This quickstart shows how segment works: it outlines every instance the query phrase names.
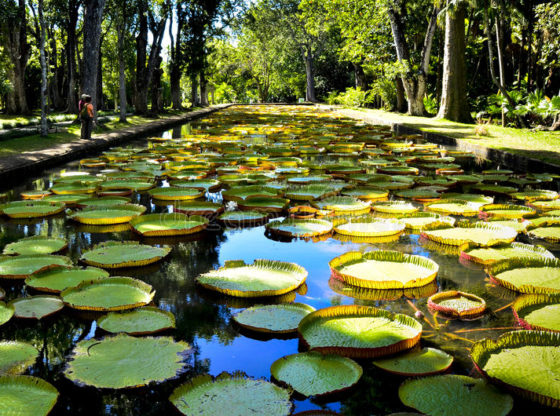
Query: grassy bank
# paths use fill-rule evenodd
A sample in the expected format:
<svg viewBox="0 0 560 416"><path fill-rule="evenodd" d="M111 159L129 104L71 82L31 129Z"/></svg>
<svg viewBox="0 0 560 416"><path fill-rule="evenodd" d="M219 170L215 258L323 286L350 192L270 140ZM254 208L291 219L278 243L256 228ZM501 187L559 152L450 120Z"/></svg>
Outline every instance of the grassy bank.
<svg viewBox="0 0 560 416"><path fill-rule="evenodd" d="M502 150L551 163L560 165L560 131L555 132L543 131L533 131L529 129L506 128L495 125L484 125L487 134L477 136L475 130L476 124L465 124L425 117L416 117L380 110L362 109L348 110L350 109L341 110L344 114L364 117L364 116L399 124L429 132L436 133L465 140L471 143L491 148Z"/></svg>

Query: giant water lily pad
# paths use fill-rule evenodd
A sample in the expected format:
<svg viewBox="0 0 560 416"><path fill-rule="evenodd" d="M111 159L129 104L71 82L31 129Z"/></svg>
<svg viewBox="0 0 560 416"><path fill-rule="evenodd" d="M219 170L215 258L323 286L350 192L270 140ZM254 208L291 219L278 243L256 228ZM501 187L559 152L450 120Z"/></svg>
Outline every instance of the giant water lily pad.
<svg viewBox="0 0 560 416"><path fill-rule="evenodd" d="M78 206L84 208L100 208L113 207L119 205L124 205L130 203L130 198L115 196L110 197L105 197L84 199L79 201Z"/></svg>
<svg viewBox="0 0 560 416"><path fill-rule="evenodd" d="M300 323L298 330L301 340L306 347L327 354L338 354L358 358L373 358L397 353L414 347L419 341L422 331L422 326L419 322L408 316L366 306L335 306L316 311L305 317Z"/></svg>
<svg viewBox="0 0 560 416"><path fill-rule="evenodd" d="M194 216L190 217L184 214L178 213L168 213L164 214L150 214L141 216L136 218L131 221L131 225L136 232L146 237L159 236L163 236L186 235L196 233L205 230L209 223L208 219L200 216Z"/></svg>
<svg viewBox="0 0 560 416"><path fill-rule="evenodd" d="M201 198L205 195L205 188L193 188L171 187L167 187L165 188L159 188L153 189L148 192L153 199L168 201L191 200Z"/></svg>
<svg viewBox="0 0 560 416"><path fill-rule="evenodd" d="M331 232L333 228L333 224L331 222L321 219L298 219L288 218L282 221L274 221L267 224L266 229L273 234L288 237L302 238L315 237L327 234Z"/></svg>
<svg viewBox="0 0 560 416"><path fill-rule="evenodd" d="M431 296L428 300L428 306L431 310L440 312L445 315L457 318L475 318L486 312L486 302L481 298L473 294L457 291L445 291Z"/></svg>
<svg viewBox="0 0 560 416"><path fill-rule="evenodd" d="M0 278L9 279L24 279L30 275L61 266L68 266L72 264L71 260L68 258L63 256L45 255L22 255L15 257L0 257Z"/></svg>
<svg viewBox="0 0 560 416"><path fill-rule="evenodd" d="M533 229L528 232L528 235L533 238L541 239L547 241L555 243L560 241L560 225L558 226L540 227Z"/></svg>
<svg viewBox="0 0 560 416"><path fill-rule="evenodd" d="M307 276L307 271L297 264L270 260L257 260L252 264L248 265L243 260L229 261L221 268L201 275L196 278L197 283L205 287L231 296L246 297L278 296L294 290L303 284Z"/></svg>
<svg viewBox="0 0 560 416"><path fill-rule="evenodd" d="M234 201L238 202L243 200L250 196L257 197L255 196L264 197L273 197L278 194L277 190L273 188L269 188L261 186L247 186L245 187L235 187L223 192L222 193L223 199L229 201Z"/></svg>
<svg viewBox="0 0 560 416"><path fill-rule="evenodd" d="M297 331L298 326L301 320L316 309L311 306L299 303L291 304L261 305L248 308L237 314L233 318L240 326L253 331L269 333L289 333Z"/></svg>
<svg viewBox="0 0 560 416"><path fill-rule="evenodd" d="M285 197L291 200L298 201L311 201L321 199L332 196L336 195L339 191L333 189L327 182L323 184L312 184L308 185L291 187L286 190L284 194Z"/></svg>
<svg viewBox="0 0 560 416"><path fill-rule="evenodd" d="M97 225L119 224L126 223L145 212L146 211L146 207L140 205L128 204L120 204L122 205L87 208L83 210L75 212L68 217L73 220L82 224Z"/></svg>
<svg viewBox="0 0 560 416"><path fill-rule="evenodd" d="M560 408L560 385L558 381L560 377L560 334L551 332L531 331L515 331L504 334L495 341L488 339L475 343L471 350L471 356L477 368L481 372L492 380L496 381L518 394L524 397L552 407Z"/></svg>
<svg viewBox="0 0 560 416"><path fill-rule="evenodd" d="M500 261L494 264L487 269L488 273L495 282L511 290L523 293L560 293L560 260L556 259L516 259Z"/></svg>
<svg viewBox="0 0 560 416"><path fill-rule="evenodd" d="M57 214L63 211L65 207L65 204L61 202L43 201L14 201L0 206L0 213L1 213L11 218L39 218Z"/></svg>
<svg viewBox="0 0 560 416"><path fill-rule="evenodd" d="M371 217L359 217L361 218L350 219L338 221L334 228L334 231L339 234L355 237L385 237L402 234L405 230L405 226L403 223L396 221Z"/></svg>
<svg viewBox="0 0 560 416"><path fill-rule="evenodd" d="M407 380L399 387L399 397L404 404L430 416L505 416L512 410L513 404L512 397L501 392L483 380L461 375L439 375L425 378Z"/></svg>
<svg viewBox="0 0 560 416"><path fill-rule="evenodd" d="M558 199L559 196L557 192L549 190L532 190L530 191L518 192L511 195L514 199L529 201L527 202L540 201L553 200Z"/></svg>
<svg viewBox="0 0 560 416"><path fill-rule="evenodd" d="M348 196L334 196L318 201L313 201L313 206L319 209L331 211L336 215L362 215L370 212L371 201L364 201Z"/></svg>
<svg viewBox="0 0 560 416"><path fill-rule="evenodd" d="M447 371L453 362L453 357L445 352L438 349L430 348L423 348L403 353L405 354L373 361L374 365L384 370L394 374L406 376L426 376L441 373Z"/></svg>
<svg viewBox="0 0 560 416"><path fill-rule="evenodd" d="M56 403L59 394L55 387L40 378L20 375L21 376L6 376L0 377L0 414L5 415L12 415L17 416L22 415L44 416L48 415Z"/></svg>
<svg viewBox="0 0 560 416"><path fill-rule="evenodd" d="M382 201L380 202L375 202L372 206L373 210L378 213L390 214L394 215L403 214L408 214L416 212L420 209L411 203L402 201Z"/></svg>
<svg viewBox="0 0 560 416"><path fill-rule="evenodd" d="M244 227L259 226L264 224L268 222L270 214L264 212L252 211L229 211L225 212L218 217L219 221L227 226L234 227Z"/></svg>
<svg viewBox="0 0 560 416"><path fill-rule="evenodd" d="M476 223L474 224L463 224L459 227L451 227L432 229L429 228L422 232L422 236L438 243L456 246L460 246L466 244L471 244L477 246L488 247L500 244L507 244L513 242L517 236L517 232L512 228L497 226L490 223Z"/></svg>
<svg viewBox="0 0 560 416"><path fill-rule="evenodd" d="M104 191L121 190L125 189L133 191L143 191L148 190L154 187L154 183L149 181L136 180L133 179L129 180L110 180L99 184L100 191Z"/></svg>
<svg viewBox="0 0 560 416"><path fill-rule="evenodd" d="M512 306L512 309L517 320L526 329L533 330L544 330L560 332L560 295L544 295L532 294L522 296L516 299Z"/></svg>
<svg viewBox="0 0 560 416"><path fill-rule="evenodd" d="M388 191L377 189L379 188L363 186L365 187L358 187L342 191L342 195L354 197L359 199L375 201L382 200L386 199L390 193Z"/></svg>
<svg viewBox="0 0 560 416"><path fill-rule="evenodd" d="M225 209L223 205L218 203L203 201L185 201L187 202L182 202L175 205L175 211L189 215L211 216L221 214Z"/></svg>
<svg viewBox="0 0 560 416"><path fill-rule="evenodd" d="M513 219L522 218L533 215L537 212L535 210L529 207L517 205L499 204L490 204L484 206L480 208L480 215L484 217L500 218L507 219Z"/></svg>
<svg viewBox="0 0 560 416"><path fill-rule="evenodd" d="M106 331L114 333L123 332L132 335L146 335L170 329L175 328L175 317L171 312L165 311L155 307L143 307L132 311L124 312L112 312L98 320L98 324L100 328Z"/></svg>
<svg viewBox="0 0 560 416"><path fill-rule="evenodd" d="M321 395L338 392L348 389L357 383L361 377L363 372L361 366L351 359L334 355L324 355L320 353L311 351L310 352L295 354L280 358L271 365L271 375L277 380L288 385L299 393L305 396L312 396Z"/></svg>
<svg viewBox="0 0 560 416"><path fill-rule="evenodd" d="M289 205L289 201L290 200L276 197L266 197L252 196L246 198L242 201L238 201L238 207L243 210L255 211L260 212L269 212L280 213Z"/></svg>
<svg viewBox="0 0 560 416"><path fill-rule="evenodd" d="M15 318L33 319L39 320L52 315L63 309L64 304L60 298L55 296L41 295L12 300L9 304L14 308L14 314Z"/></svg>
<svg viewBox="0 0 560 416"><path fill-rule="evenodd" d="M96 184L87 182L77 181L78 182L66 183L60 183L55 185L50 188L50 191L58 195L64 195L87 194L91 194L95 192L96 188Z"/></svg>
<svg viewBox="0 0 560 416"><path fill-rule="evenodd" d="M3 302L0 302L0 325L2 325L6 323L13 317L14 313L14 307L11 305L7 305Z"/></svg>
<svg viewBox="0 0 560 416"><path fill-rule="evenodd" d="M115 389L139 387L154 383L158 383L178 377L186 370L185 360L192 352L191 346L185 342L174 340L168 337L133 337L121 334L100 340L94 339L79 342L75 347L64 371L65 376L78 385L86 385L101 388Z"/></svg>
<svg viewBox="0 0 560 416"><path fill-rule="evenodd" d="M65 239L61 238L42 236L35 236L24 238L16 242L5 245L3 253L5 255L34 255L38 254L42 255L46 255L58 252L67 247L67 243Z"/></svg>
<svg viewBox="0 0 560 416"><path fill-rule="evenodd" d="M536 246L513 242L515 243L498 245L491 247L468 247L464 248L460 255L461 259L474 262L485 265L490 265L499 261L520 258L554 258L554 256L551 252L540 246Z"/></svg>
<svg viewBox="0 0 560 416"><path fill-rule="evenodd" d="M158 261L164 258L170 253L171 249L168 246L158 247L140 244L136 242L128 242L108 241L95 246L89 251L87 251L81 256L80 260L89 265L98 267L111 269L116 268L144 266Z"/></svg>
<svg viewBox="0 0 560 416"><path fill-rule="evenodd" d="M75 309L98 311L116 311L130 309L146 305L151 302L155 294L152 286L142 281L128 277L109 277L90 281L84 281L77 286L66 289L61 292L61 297L66 304Z"/></svg>
<svg viewBox="0 0 560 416"><path fill-rule="evenodd" d="M45 292L58 293L67 288L78 286L81 282L94 280L109 277L109 273L102 269L91 267L84 268L74 267L60 267L31 275L25 279L25 284L33 289Z"/></svg>
<svg viewBox="0 0 560 416"><path fill-rule="evenodd" d="M450 215L473 216L477 214L480 208L480 204L473 203L468 201L447 199L436 202L430 203L425 205L425 209L428 211L437 213L445 215Z"/></svg>
<svg viewBox="0 0 560 416"><path fill-rule="evenodd" d="M351 285L370 289L399 289L425 286L433 282L440 267L432 260L425 257L405 254L397 251L381 251L359 252L348 252L330 261L329 265L333 276L338 279Z"/></svg>
<svg viewBox="0 0 560 416"><path fill-rule="evenodd" d="M34 364L40 352L32 345L23 342L15 341L2 341L0 344L0 375L13 375L20 374L26 371L28 367Z"/></svg>
<svg viewBox="0 0 560 416"><path fill-rule="evenodd" d="M453 217L445 216L436 213L424 212L416 212L397 217L399 221L405 225L406 229L417 231L422 230L426 227L430 227L445 225L453 226L455 224L455 220Z"/></svg>
<svg viewBox="0 0 560 416"><path fill-rule="evenodd" d="M287 416L291 414L292 406L289 391L264 380L254 380L240 373L230 374L222 373L215 380L209 375L199 376L176 388L171 395L169 399L174 406L185 416L192 416L205 414L212 415L246 416L252 413L270 416Z"/></svg>

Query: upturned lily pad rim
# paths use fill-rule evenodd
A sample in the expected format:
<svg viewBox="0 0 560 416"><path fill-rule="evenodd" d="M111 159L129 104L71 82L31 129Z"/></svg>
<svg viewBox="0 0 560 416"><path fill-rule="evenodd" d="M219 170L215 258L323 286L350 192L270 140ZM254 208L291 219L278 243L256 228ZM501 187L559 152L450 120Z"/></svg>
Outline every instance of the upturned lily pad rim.
<svg viewBox="0 0 560 416"><path fill-rule="evenodd" d="M39 355L39 352L36 347L28 343L19 341L5 340L7 341L0 341L0 347L13 347L21 349L25 348L29 353L27 357L16 361L12 361L11 366L8 368L4 367L3 372L0 372L0 375L17 375L23 373L30 367L35 363Z"/></svg>
<svg viewBox="0 0 560 416"><path fill-rule="evenodd" d="M521 205L505 204L490 204L480 207L480 214L486 217L503 218L511 219L522 218L536 214L536 210L530 207ZM503 211L497 213L490 211ZM517 211L521 211L521 214L515 212Z"/></svg>
<svg viewBox="0 0 560 416"><path fill-rule="evenodd" d="M315 237L328 234L333 230L333 224L329 221L322 219L307 219L287 218L281 221L273 221L266 224L267 231L284 237L295 238L293 237L304 238ZM295 233L278 228L285 225L292 226L304 225L305 224L314 224L325 227L323 230L311 231L303 233Z"/></svg>
<svg viewBox="0 0 560 416"><path fill-rule="evenodd" d="M529 294L553 294L560 293L560 289L556 289L529 285L516 286L506 280L500 278L498 275L504 272L519 268L534 268L545 267L560 268L560 259L554 258L545 258L541 259L515 259L503 260L495 263L486 269L488 274L493 281L504 287L513 291Z"/></svg>
<svg viewBox="0 0 560 416"><path fill-rule="evenodd" d="M385 237L403 234L406 227L403 223L393 219L375 218L377 217L366 216L368 217L345 218L334 222L334 231L339 234L355 237ZM346 230L342 227L351 223L373 224L378 223L392 226L392 229L378 232Z"/></svg>
<svg viewBox="0 0 560 416"><path fill-rule="evenodd" d="M437 213L429 212L414 212L403 215L395 217L395 219L400 220L405 224L406 229L413 230L422 230L428 226L454 226L456 221L454 217L446 216ZM418 226L414 226L402 220L407 218L431 218L435 221L429 224Z"/></svg>
<svg viewBox="0 0 560 416"><path fill-rule="evenodd" d="M504 387L520 396L547 406L556 408L560 408L560 400L541 394L511 385L487 374L484 367L493 353L498 353L504 349L513 349L517 347L532 346L549 346L560 347L560 333L555 333L544 331L536 331L521 330L508 332L502 335L495 341L491 339L486 339L476 342L471 349L470 356L476 368L482 375L490 380L494 383Z"/></svg>
<svg viewBox="0 0 560 416"><path fill-rule="evenodd" d="M58 214L64 211L65 207L65 204L61 202L34 200L26 200L22 201L15 201L9 202L0 206L0 213L14 219L23 218L40 218ZM52 209L42 213L34 213L25 210L25 206L30 207L36 206L49 207ZM20 210L14 213L7 213L6 210L11 208L21 208Z"/></svg>
<svg viewBox="0 0 560 416"><path fill-rule="evenodd" d="M428 285L434 281L439 270L439 265L432 260L426 257L406 254L398 251L384 250L376 250L363 253L355 251L345 253L333 259L328 263L333 277L350 285L370 289L401 289L418 288ZM340 271L343 267L353 264L369 260L373 260L386 262L411 263L429 269L431 274L423 278L415 279L410 280L404 284L397 280L390 280L389 275L387 280L380 282L364 279L354 276L345 274Z"/></svg>
<svg viewBox="0 0 560 416"><path fill-rule="evenodd" d="M270 212L279 213L285 210L291 200L285 198L275 197L250 196L239 202L237 202L239 209L243 210L263 212Z"/></svg>
<svg viewBox="0 0 560 416"><path fill-rule="evenodd" d="M173 405L181 414L189 416L194 414L187 414L181 411L177 403L182 401L186 403L185 399L181 399L181 397L190 391L203 386L207 384L212 385L217 383L240 380L248 380L261 383L265 383L273 388L280 399L286 403L286 410L281 414L271 416L287 416L291 414L293 408L293 404L290 400L291 391L276 385L264 379L256 379L250 378L244 373L239 371L232 373L223 372L216 377L215 378L208 374L198 376L175 388L169 398L170 401Z"/></svg>
<svg viewBox="0 0 560 416"><path fill-rule="evenodd" d="M218 220L225 225L229 225L242 227L247 226L260 226L265 224L269 221L270 217L270 213L267 213L255 211L226 211L219 215ZM248 218L237 219L233 218L228 218L234 215L242 215L248 217Z"/></svg>
<svg viewBox="0 0 560 416"><path fill-rule="evenodd" d="M474 216L478 214L481 204L458 199L441 199L441 200L424 204L424 206L427 211L448 215ZM464 207L464 209L460 209L438 208L438 206L446 205L450 204Z"/></svg>
<svg viewBox="0 0 560 416"><path fill-rule="evenodd" d="M373 361L374 366L393 374L401 376L410 377L429 376L444 373L451 367L454 361L454 357L439 349L427 347L418 350L414 349L406 352L404 354ZM383 365L383 362L388 361L397 361L400 359L404 359L408 356L423 352L424 351L432 352L435 354L439 355L443 358L446 358L444 365L432 371L424 372L408 372L398 371L389 366Z"/></svg>
<svg viewBox="0 0 560 416"><path fill-rule="evenodd" d="M474 246L480 245L477 242L467 237L459 238L451 238L441 237L431 234L430 231L449 229L482 229L496 232L497 235L503 237L497 237L488 241L483 247L488 247L500 244L511 243L517 238L517 231L511 228L493 225L490 223L481 222L473 223L467 223L463 222L458 224L458 226L442 225L435 224L427 227L421 232L421 236L429 240L435 241L440 244L456 246L461 246L465 244L471 244ZM515 235L510 235L507 230L512 230Z"/></svg>
<svg viewBox="0 0 560 416"><path fill-rule="evenodd" d="M18 375L16 376L0 376L0 386L8 384L16 384L23 385L30 388L41 390L50 394L53 396L49 403L45 403L45 413L33 415L36 416L48 415L55 405L57 401L59 396L59 392L53 385L42 379L34 376L24 375ZM12 409L15 411L17 409Z"/></svg>
<svg viewBox="0 0 560 416"><path fill-rule="evenodd" d="M67 240L63 238L59 237L53 237L38 235L34 236L23 238L11 243L7 244L4 248L3 255L17 255L21 254L21 251L18 251L16 247L21 244L28 242L32 243L38 241L51 241L56 243L60 243L60 248L50 252L46 253L41 253L41 255L47 255L60 252L64 250L68 247Z"/></svg>
<svg viewBox="0 0 560 416"><path fill-rule="evenodd" d="M420 209L412 204L412 203L404 201L377 201L372 204L372 209L376 212L401 215L402 214L415 213Z"/></svg>
<svg viewBox="0 0 560 416"><path fill-rule="evenodd" d="M350 358L337 355L327 355L314 351L310 351L306 352L293 354L282 357L273 362L270 368L271 375L273 379L307 397L311 396L318 397L322 397L347 391L357 384L363 375L363 369L359 364ZM352 383L347 383L344 387L314 394L308 395L296 388L293 383L298 381L296 380L288 380L280 376L279 371L280 373L282 367L287 365L289 366L291 361L306 360L306 359L311 362L318 360L335 360L347 368L349 373L354 373ZM321 373L319 368L317 374Z"/></svg>
<svg viewBox="0 0 560 416"><path fill-rule="evenodd" d="M555 258L553 254L545 248L539 245L532 245L515 242L507 244L501 244L490 247L491 249L510 248L518 248L525 251L534 253L537 256L548 258ZM466 244L460 247L461 251L460 256L461 260L470 261L486 266L490 266L498 261L489 259L486 260L470 253L472 253L472 251L480 249L480 247L472 246L470 244Z"/></svg>
<svg viewBox="0 0 560 416"><path fill-rule="evenodd" d="M76 270L77 271L95 271L100 273L100 278L109 277L109 273L101 268L87 267L81 268L77 266L67 265L69 266L62 266L37 273L25 279L25 284L29 287L37 291L55 294L59 294L61 291L50 288L45 286L41 286L36 283L39 283L41 278L52 273L68 271ZM89 280L94 280L92 279L86 279Z"/></svg>
<svg viewBox="0 0 560 416"><path fill-rule="evenodd" d="M284 295L295 290L304 284L308 275L307 270L295 263L274 260L260 259L255 259L251 265L242 260L234 260L226 261L224 265L218 269L214 270L214 272L222 271L227 269L243 267L270 268L274 269L278 268L284 271L290 272L299 276L299 280L296 284L285 287L281 289L259 290L261 291L228 289L209 284L201 281L207 274L211 274L212 271L205 274L201 274L196 278L196 282L207 289L215 291L231 296L245 298L255 298Z"/></svg>
<svg viewBox="0 0 560 416"><path fill-rule="evenodd" d="M106 241L93 246L90 250L84 252L80 258L80 261L92 266L96 267L113 269L116 268L138 267L154 263L163 259L171 252L171 247L165 246L157 247L145 245L134 241ZM95 261L87 260L86 255L97 250L121 246L137 246L150 247L159 250L159 254L147 259L137 260L133 260L117 263L102 263Z"/></svg>
<svg viewBox="0 0 560 416"><path fill-rule="evenodd" d="M257 305L247 308L242 311L235 314L232 318L236 323L242 327L251 331L269 334L288 334L297 332L297 326L286 330L271 330L267 328L250 325L241 321L240 319L244 313L250 313L258 310L270 308L274 309L283 308L300 311L300 312L309 314L317 309L309 305L301 303L280 303L282 304L262 305Z"/></svg>
<svg viewBox="0 0 560 416"><path fill-rule="evenodd" d="M47 318L57 313L63 309L65 305L61 298L53 295L36 295L34 296L22 297L11 300L7 305L13 307L14 311L14 317L20 319L34 319L39 320ZM48 313L37 317L35 316L23 316L17 314L16 305L17 303L33 301L34 300L40 300L43 299L47 299L51 301L57 300L60 304L58 309L55 309Z"/></svg>
<svg viewBox="0 0 560 416"><path fill-rule="evenodd" d="M107 332L114 333L125 333L129 335L135 336L139 336L150 335L160 332L166 331L175 328L176 321L173 313L166 311L154 306L144 306L139 308L125 311L121 312L114 311L109 313L98 319L97 324L101 329ZM170 325L165 327L161 327L155 330L133 331L113 331L103 326L115 316L134 313L139 311L146 311L164 315L170 320Z"/></svg>
<svg viewBox="0 0 560 416"><path fill-rule="evenodd" d="M533 294L527 294L517 298L512 305L512 310L515 318L522 327L527 330L549 331L554 332L560 332L560 329L553 329L529 323L523 316L524 309L542 305L542 306L549 305L560 304L560 294L553 295Z"/></svg>
<svg viewBox="0 0 560 416"><path fill-rule="evenodd" d="M111 312L132 309L144 306L148 304L152 301L155 294L155 290L152 286L145 282L134 278L122 276L113 276L92 280L87 280L82 282L77 286L68 288L61 292L60 296L64 304L74 309L90 311ZM113 285L116 284L126 285L137 289L145 293L146 299L141 302L137 302L123 305L107 307L83 305L79 305L67 300L67 297L71 295L92 287L102 285Z"/></svg>
<svg viewBox="0 0 560 416"><path fill-rule="evenodd" d="M192 200L204 197L207 189L200 187L192 187L188 188L182 187L163 187L161 188L155 188L148 191L148 194L154 199L165 201Z"/></svg>
<svg viewBox="0 0 560 416"><path fill-rule="evenodd" d="M131 220L130 223L136 233L148 237L183 235L194 234L205 230L209 224L208 218L201 216L190 216L180 213L156 213L139 216ZM174 222L181 221L185 223L190 222L194 222L198 225L192 225L181 228L175 228L175 227L164 229L156 230L140 231L139 226L146 223L163 223L168 220L170 220Z"/></svg>
<svg viewBox="0 0 560 416"><path fill-rule="evenodd" d="M9 313L9 317L4 321L0 321L0 326L3 325L11 320L15 312L14 307L1 301L0 302L0 309L5 309L11 311L11 313Z"/></svg>
<svg viewBox="0 0 560 416"><path fill-rule="evenodd" d="M321 309L311 313L302 319L298 327L298 333L299 339L304 348L314 351L318 351L324 354L337 354L352 358L375 358L398 353L412 348L419 343L422 333L422 325L410 316L402 314L394 314L388 311L373 307L356 305L346 305L342 306L333 306ZM368 348L341 347L337 345L316 347L311 348L305 338L305 333L308 328L323 320L334 319L344 319L344 317L364 317L382 317L399 322L401 324L409 327L416 331L417 335L411 338L400 341L388 346Z"/></svg>
<svg viewBox="0 0 560 416"><path fill-rule="evenodd" d="M344 196L333 196L317 201L313 201L312 204L315 208L322 210L331 210L337 214L347 214L360 215L368 213L371 211L371 207L372 201L363 201L357 198Z"/></svg>
<svg viewBox="0 0 560 416"><path fill-rule="evenodd" d="M486 303L484 299L476 295L460 291L453 290L437 293L429 298L427 304L429 309L440 312L445 315L461 319L469 319L478 317L485 313L487 309ZM457 309L441 305L438 303L444 300L451 299L458 297L463 297L478 303L480 305L461 311L457 310Z"/></svg>
<svg viewBox="0 0 560 416"><path fill-rule="evenodd" d="M54 268L56 268L67 265L68 266L72 265L72 260L65 256L55 255L49 254L47 255L38 254L34 255L5 256L0 256L0 263L7 261L14 260L12 261L30 260L42 258L49 259L56 259L60 261L55 263L46 264L46 265L36 270L29 274L0 274L0 279L24 279L31 275L32 275ZM60 262L65 263L60 265Z"/></svg>

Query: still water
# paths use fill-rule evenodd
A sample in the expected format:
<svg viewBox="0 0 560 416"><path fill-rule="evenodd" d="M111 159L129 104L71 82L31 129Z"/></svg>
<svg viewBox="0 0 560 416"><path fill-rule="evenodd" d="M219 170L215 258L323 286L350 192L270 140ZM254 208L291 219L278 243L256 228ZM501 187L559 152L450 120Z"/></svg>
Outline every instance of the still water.
<svg viewBox="0 0 560 416"><path fill-rule="evenodd" d="M266 235L264 226L240 229L224 229L216 225L206 232L182 238L144 239L149 244L167 244L173 247L171 255L161 262L147 267L120 270L111 274L131 276L146 281L156 289L154 304L175 314L177 328L167 334L191 344L195 352L190 359L191 369L179 378L155 387L115 392L75 386L62 375L65 361L75 344L81 340L105 335L96 326L95 316L78 314L67 309L44 322L23 323L15 318L0 328L0 339L28 341L40 349L41 357L29 373L51 382L61 394L52 415L153 415L176 414L167 399L174 388L196 374L242 371L253 377L270 378L270 365L278 358L298 352L298 338L264 338L241 330L232 323L231 316L254 302L223 297L197 287L193 279L199 274L220 266L227 260L242 259L249 263L260 258L294 262L304 267L309 273L306 286L289 296L274 301L293 300L311 305L318 309L333 305L369 305L412 315L417 307L425 313L430 324L426 323L423 345L434 345L455 356L454 373L475 374L467 351L473 341L488 337L494 338L515 324L510 308L485 315L482 319L470 322L435 320L427 311L426 298L410 299L395 294L392 300L375 299L371 294L354 291L330 280L329 260L350 250L389 249L429 257L440 265L436 288L431 291L458 289L476 294L485 298L491 310L498 310L515 299L513 294L489 285L482 268L469 264L461 264L457 255L423 241L418 235L405 235L395 242L376 244L342 242L332 237L318 241L292 240L278 241ZM383 415L407 409L398 400L397 389L404 378L390 375L375 368L366 360L361 360L365 373L358 385L345 394L323 400L313 400L295 397L295 412L316 409L328 409L348 415ZM41 220L23 221L0 219L0 247L26 236L41 235L64 236L69 242L67 255L76 261L82 252L99 242L110 240L139 240L138 236L127 230L119 231L109 228L98 227L94 230L75 224L61 216ZM48 189L56 172L62 169L77 170L77 162L55 168L7 190L7 199L18 199L21 191L27 189ZM552 415L556 412L516 398L513 415ZM145 193L135 194L133 202L147 205L148 212L167 212L169 207L153 205ZM27 295L23 284L3 284L8 300ZM164 133L178 138L188 127ZM222 197L217 193L207 195L208 199L219 201ZM130 144L135 147L146 145L145 140Z"/></svg>

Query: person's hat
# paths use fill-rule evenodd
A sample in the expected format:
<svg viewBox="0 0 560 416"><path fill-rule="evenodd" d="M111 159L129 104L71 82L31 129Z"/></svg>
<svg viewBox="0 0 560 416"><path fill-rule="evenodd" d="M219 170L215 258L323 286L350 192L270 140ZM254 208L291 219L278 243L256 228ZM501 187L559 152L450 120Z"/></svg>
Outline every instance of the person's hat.
<svg viewBox="0 0 560 416"><path fill-rule="evenodd" d="M88 95L86 94L82 94L81 97L81 99L84 99L88 97Z"/></svg>

